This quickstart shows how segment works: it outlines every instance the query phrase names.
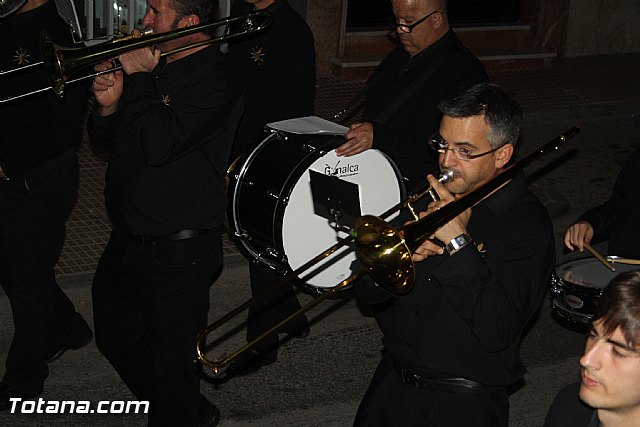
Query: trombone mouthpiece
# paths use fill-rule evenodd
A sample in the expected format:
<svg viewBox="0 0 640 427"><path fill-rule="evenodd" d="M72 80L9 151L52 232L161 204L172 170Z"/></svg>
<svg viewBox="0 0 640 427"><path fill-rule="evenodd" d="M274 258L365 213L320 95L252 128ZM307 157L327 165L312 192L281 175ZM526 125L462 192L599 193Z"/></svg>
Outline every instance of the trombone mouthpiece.
<svg viewBox="0 0 640 427"><path fill-rule="evenodd" d="M437 181L443 184L452 181L454 177L453 171L447 169L443 169ZM441 199L433 187L430 186L426 191L429 196L433 201L437 201Z"/></svg>
<svg viewBox="0 0 640 427"><path fill-rule="evenodd" d="M440 176L438 178L438 182L442 183L443 184L452 181L454 177L454 175L453 171L447 169L443 169L441 172Z"/></svg>

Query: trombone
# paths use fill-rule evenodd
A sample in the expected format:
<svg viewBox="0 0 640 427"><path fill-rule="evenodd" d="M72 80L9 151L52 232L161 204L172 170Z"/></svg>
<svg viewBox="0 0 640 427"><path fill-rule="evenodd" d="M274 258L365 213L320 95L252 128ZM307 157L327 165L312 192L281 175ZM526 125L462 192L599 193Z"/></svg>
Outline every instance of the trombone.
<svg viewBox="0 0 640 427"><path fill-rule="evenodd" d="M108 70L94 73L71 80L68 79L78 71L105 60L115 58L121 54L133 50L221 27L225 27L222 35L163 52L160 56L166 56L178 53L193 48L234 39L261 31L267 28L272 23L272 16L270 12L265 10L259 10L245 15L224 18L205 24L187 27L163 33L146 35L138 37L129 36L112 40L108 42L86 47L76 48L66 48L54 43L46 32L42 33L40 39L40 47L43 60L25 67L0 72L0 77L42 65L50 86L16 96L0 100L0 105L8 102L52 89L58 99L63 99L65 85L93 78L97 76L123 69L119 64Z"/></svg>
<svg viewBox="0 0 640 427"><path fill-rule="evenodd" d="M428 215L418 219L411 204L427 196L435 198L430 188L413 195L391 208L380 216L367 215L359 217L349 235L287 275L264 294L253 297L213 322L199 333L196 339L196 352L199 360L212 370L214 379L223 377L225 373L242 355L282 329L292 321L369 273L379 286L396 295L406 294L413 288L415 277L414 265L411 256L424 240L428 238L437 230L467 209L472 207L513 178L525 167L551 151L557 150L560 146L580 132L580 128L576 126L555 138L518 162L513 164L491 180L463 197L448 204ZM352 275L314 299L282 321L255 339L227 356L211 359L206 356L207 339L210 334L232 319L257 301L286 285L290 285L296 277L339 249L354 241L356 255L363 267ZM416 220L396 229L381 218L407 207ZM445 172L439 179L445 182L453 177Z"/></svg>

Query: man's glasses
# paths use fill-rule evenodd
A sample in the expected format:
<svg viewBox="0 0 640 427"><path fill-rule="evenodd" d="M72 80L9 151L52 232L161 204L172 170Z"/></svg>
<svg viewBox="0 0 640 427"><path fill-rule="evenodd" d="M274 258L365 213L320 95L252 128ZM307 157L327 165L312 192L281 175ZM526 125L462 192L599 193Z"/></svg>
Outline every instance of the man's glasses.
<svg viewBox="0 0 640 427"><path fill-rule="evenodd" d="M504 146L506 144L501 144L501 145L486 152L481 153L477 154L473 154L469 149L461 147L449 148L448 143L439 133L435 133L432 137L429 138L428 143L431 148L439 153L443 154L447 151L452 152L455 157L460 160L466 161L482 157L489 154L494 152Z"/></svg>
<svg viewBox="0 0 640 427"><path fill-rule="evenodd" d="M414 28L426 20L433 15L437 13L444 13L440 11L433 11L427 15L410 25L402 24L398 23L394 15L390 19L390 25L394 28L398 28L402 32L407 33L411 33Z"/></svg>

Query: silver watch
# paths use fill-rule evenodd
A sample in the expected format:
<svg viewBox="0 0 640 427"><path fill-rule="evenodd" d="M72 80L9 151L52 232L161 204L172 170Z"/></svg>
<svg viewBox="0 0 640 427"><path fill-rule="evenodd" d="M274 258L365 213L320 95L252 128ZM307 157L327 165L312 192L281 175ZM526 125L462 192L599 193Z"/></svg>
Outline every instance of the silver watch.
<svg viewBox="0 0 640 427"><path fill-rule="evenodd" d="M452 239L449 243L446 244L445 248L449 254L460 249L469 244L473 242L471 238L468 234L462 234Z"/></svg>

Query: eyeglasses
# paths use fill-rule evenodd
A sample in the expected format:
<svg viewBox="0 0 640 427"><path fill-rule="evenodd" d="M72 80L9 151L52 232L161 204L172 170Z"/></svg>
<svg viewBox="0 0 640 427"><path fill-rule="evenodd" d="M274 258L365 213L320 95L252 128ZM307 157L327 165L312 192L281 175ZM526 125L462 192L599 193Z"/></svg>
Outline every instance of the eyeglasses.
<svg viewBox="0 0 640 427"><path fill-rule="evenodd" d="M439 153L443 154L447 151L452 152L455 157L460 160L467 161L481 157L489 154L494 152L503 147L506 143L501 144L501 145L486 152L481 153L477 154L473 154L469 149L465 148L458 147L454 148L448 148L448 143L439 133L433 134L433 136L429 138L428 143L431 148Z"/></svg>
<svg viewBox="0 0 640 427"><path fill-rule="evenodd" d="M390 17L390 25L394 28L399 28L401 32L407 33L411 33L414 28L426 20L433 15L437 13L444 13L440 11L433 11L424 17L420 19L412 24L408 25L404 24L399 24L395 16Z"/></svg>

